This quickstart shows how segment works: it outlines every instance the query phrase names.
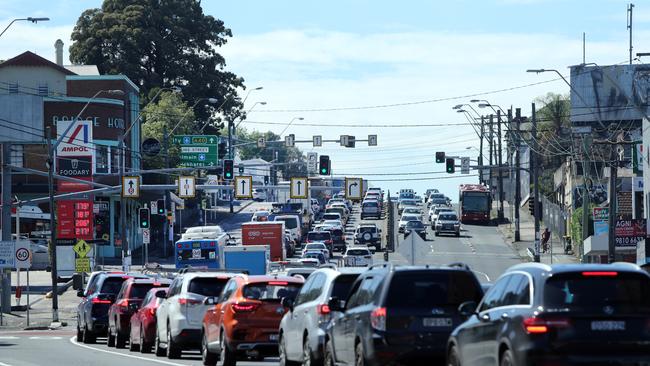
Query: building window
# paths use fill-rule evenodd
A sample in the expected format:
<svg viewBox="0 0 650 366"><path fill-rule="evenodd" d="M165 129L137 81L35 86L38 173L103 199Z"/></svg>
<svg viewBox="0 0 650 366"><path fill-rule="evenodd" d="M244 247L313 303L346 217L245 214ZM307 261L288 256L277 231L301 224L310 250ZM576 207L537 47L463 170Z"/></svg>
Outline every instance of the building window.
<svg viewBox="0 0 650 366"><path fill-rule="evenodd" d="M96 150L96 157L95 174L109 174L109 161L110 163L109 147L107 146L97 145Z"/></svg>
<svg viewBox="0 0 650 366"><path fill-rule="evenodd" d="M118 147L112 147L111 162L111 168L110 166L111 173L119 173L120 162L121 160L121 155Z"/></svg>
<svg viewBox="0 0 650 366"><path fill-rule="evenodd" d="M39 96L47 96L49 93L48 85L46 84L40 84L38 87L38 92Z"/></svg>
<svg viewBox="0 0 650 366"><path fill-rule="evenodd" d="M14 166L21 167L25 166L24 165L24 146L22 145L12 145L11 147L10 164Z"/></svg>
<svg viewBox="0 0 650 366"><path fill-rule="evenodd" d="M17 94L19 91L18 84L16 83L11 83L13 84L9 84L8 88L8 92L11 93Z"/></svg>

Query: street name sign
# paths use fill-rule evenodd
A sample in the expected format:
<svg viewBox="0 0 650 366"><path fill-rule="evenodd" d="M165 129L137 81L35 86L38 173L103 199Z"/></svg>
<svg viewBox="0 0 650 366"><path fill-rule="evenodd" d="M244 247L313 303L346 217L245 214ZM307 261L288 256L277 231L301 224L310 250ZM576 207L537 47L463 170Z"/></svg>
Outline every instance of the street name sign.
<svg viewBox="0 0 650 366"><path fill-rule="evenodd" d="M136 176L124 176L122 179L122 197L127 198L138 198L140 191L140 177Z"/></svg>
<svg viewBox="0 0 650 366"><path fill-rule="evenodd" d="M308 177L292 177L290 187L290 199L304 199L308 198Z"/></svg>
<svg viewBox="0 0 650 366"><path fill-rule="evenodd" d="M252 176L236 176L233 181L235 192L235 199L252 199Z"/></svg>
<svg viewBox="0 0 650 366"><path fill-rule="evenodd" d="M345 188L346 186L345 194L347 199L356 200L362 200L362 188L363 182L361 178L351 178L345 177Z"/></svg>
<svg viewBox="0 0 650 366"><path fill-rule="evenodd" d="M195 176L180 176L178 180L178 193L179 191L178 197L183 198L194 198L196 193L195 182Z"/></svg>

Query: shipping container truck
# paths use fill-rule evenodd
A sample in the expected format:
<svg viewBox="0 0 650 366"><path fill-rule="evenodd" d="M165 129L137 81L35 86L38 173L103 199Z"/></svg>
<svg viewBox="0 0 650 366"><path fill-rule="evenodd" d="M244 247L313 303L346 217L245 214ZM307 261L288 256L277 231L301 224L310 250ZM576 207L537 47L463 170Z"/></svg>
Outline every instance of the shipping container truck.
<svg viewBox="0 0 650 366"><path fill-rule="evenodd" d="M272 221L268 222L253 222L243 223L241 227L242 235L241 241L243 246L252 245L268 245L270 248L270 255L271 261L282 261L286 259L286 251L284 245L285 224L281 221Z"/></svg>
<svg viewBox="0 0 650 366"><path fill-rule="evenodd" d="M221 268L234 271L245 271L250 275L263 275L267 274L270 261L270 247L267 245L238 245L234 246L228 246L223 248L223 254L221 258Z"/></svg>

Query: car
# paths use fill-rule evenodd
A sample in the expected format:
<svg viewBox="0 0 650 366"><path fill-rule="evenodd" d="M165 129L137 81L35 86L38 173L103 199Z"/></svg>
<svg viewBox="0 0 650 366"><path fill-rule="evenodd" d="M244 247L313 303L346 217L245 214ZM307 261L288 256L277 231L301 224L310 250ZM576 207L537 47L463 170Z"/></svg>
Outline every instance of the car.
<svg viewBox="0 0 650 366"><path fill-rule="evenodd" d="M458 237L460 236L460 222L456 213L452 212L442 211L438 216L434 229L435 235L438 236L443 233L451 233Z"/></svg>
<svg viewBox="0 0 650 366"><path fill-rule="evenodd" d="M428 201L428 205L435 206L448 206L449 202L448 198L443 195L445 194L437 193L432 193Z"/></svg>
<svg viewBox="0 0 650 366"><path fill-rule="evenodd" d="M162 301L162 295L167 295L168 287L161 286L150 289L144 297L141 306L130 318L129 350L134 351L138 350L142 353L150 353L155 340L156 322L156 313L159 306Z"/></svg>
<svg viewBox="0 0 650 366"><path fill-rule="evenodd" d="M251 358L255 360L261 360L265 357L278 355L279 322L288 309L280 303L284 297L294 299L305 281L299 277L258 275L254 276L239 275L234 277L228 282L221 295L207 298L205 302L210 308L205 314L202 321L201 340L202 359L204 365L215 365L218 358L223 366L234 366L238 359Z"/></svg>
<svg viewBox="0 0 650 366"><path fill-rule="evenodd" d="M252 191L252 199L255 201L262 202L267 200L267 193L266 189L262 188L254 188Z"/></svg>
<svg viewBox="0 0 650 366"><path fill-rule="evenodd" d="M420 216L421 219L422 217L422 212L421 208L417 207L408 206L403 209L402 214L416 215Z"/></svg>
<svg viewBox="0 0 650 366"><path fill-rule="evenodd" d="M130 278L123 282L120 290L116 296L115 302L110 307L108 313L108 338L107 343L108 347L124 348L129 338L130 332L130 320L132 315L137 311L141 304L144 297L150 289L158 287L168 287L171 281L167 279L139 278Z"/></svg>
<svg viewBox="0 0 650 366"><path fill-rule="evenodd" d="M359 224L355 230L354 237L354 244L364 244L368 246L374 246L376 251L381 250L381 230L374 224L363 224Z"/></svg>
<svg viewBox="0 0 650 366"><path fill-rule="evenodd" d="M346 250L343 256L343 262L346 267L365 266L369 266L373 263L371 250L369 250L367 246L349 246Z"/></svg>
<svg viewBox="0 0 650 366"><path fill-rule="evenodd" d="M342 215L339 213L335 212L332 212L328 213L324 213L321 218L321 222L328 220L338 220L342 222Z"/></svg>
<svg viewBox="0 0 650 366"><path fill-rule="evenodd" d="M342 268L338 270L327 268L315 270L308 278L295 299L286 298L284 305L289 309L280 322L278 346L281 366L293 363L300 363L310 365L323 365L327 326L333 314L328 305L328 301L331 297L344 298L355 280L364 269L356 268Z"/></svg>
<svg viewBox="0 0 650 366"><path fill-rule="evenodd" d="M315 213L313 214L317 214L321 211L321 207L319 202L318 199L312 197L310 201L312 210Z"/></svg>
<svg viewBox="0 0 650 366"><path fill-rule="evenodd" d="M47 246L40 244L36 244L30 241L31 261L31 270L45 270L49 271L51 267L50 264L49 254L49 250Z"/></svg>
<svg viewBox="0 0 650 366"><path fill-rule="evenodd" d="M271 214L269 211L265 210L260 210L255 212L254 212L251 219L252 222L264 222L268 221Z"/></svg>
<svg viewBox="0 0 650 366"><path fill-rule="evenodd" d="M429 212L430 213L429 218L431 225L432 229L435 229L436 219L437 221L438 215L442 212L451 212L456 213L454 212L456 211L451 208L442 206L432 206Z"/></svg>
<svg viewBox="0 0 650 366"><path fill-rule="evenodd" d="M328 250L331 252L333 251L333 241L331 232L326 230L322 230L320 231L311 231L307 233L306 239L306 243L322 242L326 245Z"/></svg>
<svg viewBox="0 0 650 366"><path fill-rule="evenodd" d="M310 251L303 252L301 258L302 259L312 258L318 260L319 264L323 264L327 263L327 259L322 251L318 250L308 250Z"/></svg>
<svg viewBox="0 0 650 366"><path fill-rule="evenodd" d="M92 279L92 283L84 290L79 290L76 295L82 298L77 308L77 338L84 343L95 343L98 336L105 336L108 332L108 312L122 286L123 282L131 278L147 278L147 276L141 275L135 275L122 273L98 272Z"/></svg>
<svg viewBox="0 0 650 366"><path fill-rule="evenodd" d="M415 199L402 199L398 204L398 214L402 214L402 211L407 207L413 207L418 208L420 201Z"/></svg>
<svg viewBox="0 0 650 366"><path fill-rule="evenodd" d="M364 200L361 205L361 212L360 216L361 220L363 220L370 217L378 219L381 219L382 213L381 207L378 201L374 200Z"/></svg>
<svg viewBox="0 0 650 366"><path fill-rule="evenodd" d="M418 220L412 220L407 222L404 228L404 235L405 237L414 232L420 235L422 239L426 239L426 228L424 224L420 221Z"/></svg>
<svg viewBox="0 0 650 366"><path fill-rule="evenodd" d="M347 223L348 217L349 216L345 213L347 212L347 208L341 206L326 208L324 213L339 213L343 224Z"/></svg>
<svg viewBox="0 0 650 366"><path fill-rule="evenodd" d="M398 223L398 231L399 233L403 233L406 226L407 222L412 221L419 221L419 217L415 215L402 215L399 222Z"/></svg>
<svg viewBox="0 0 650 366"><path fill-rule="evenodd" d="M337 219L338 220L326 220L322 221L320 225L318 225L322 227L327 226L342 228L345 226L341 220Z"/></svg>
<svg viewBox="0 0 650 366"><path fill-rule="evenodd" d="M285 230L290 230L292 238L297 246L302 240L302 233L301 220L298 215L288 214L284 214L282 215L278 215L273 218L273 221L283 221L285 224Z"/></svg>
<svg viewBox="0 0 650 366"><path fill-rule="evenodd" d="M321 242L314 242L312 243L306 243L304 246L302 254L303 254L310 251L319 251L323 253L327 260L328 259L330 258L330 252L325 244Z"/></svg>
<svg viewBox="0 0 650 366"><path fill-rule="evenodd" d="M333 243L332 246L333 251L339 250L343 250L346 245L346 238L344 234L343 227L342 225L332 225L323 224L315 226L314 231L329 231L331 235Z"/></svg>
<svg viewBox="0 0 650 366"><path fill-rule="evenodd" d="M457 307L468 301L479 301L483 294L480 284L473 272L465 266L401 266L383 263L373 265L359 276L345 298L331 298L328 305L334 315L328 325L325 352L325 365L397 365L401 364L434 365L439 360L444 360L448 338L453 329L464 321Z"/></svg>
<svg viewBox="0 0 650 366"><path fill-rule="evenodd" d="M329 209L333 208L337 208L339 207L343 209L344 211L344 217L349 218L350 212L351 214L351 209L350 209L345 201L343 202L336 202L330 205Z"/></svg>
<svg viewBox="0 0 650 366"><path fill-rule="evenodd" d="M189 272L177 276L171 284L165 298L159 306L156 315L156 330L154 343L155 353L158 356L166 355L169 359L180 358L182 350L197 349L201 347L201 323L206 310L211 306L204 304L205 298L219 296L225 285L237 273Z"/></svg>
<svg viewBox="0 0 650 366"><path fill-rule="evenodd" d="M650 316L650 276L638 266L629 263L550 265L536 263L525 263L510 267L494 284L479 303L470 301L461 305L459 309L466 318L450 335L447 347L447 365L480 365L602 365L609 364L644 365L650 358L648 320ZM478 349L477 344L486 345Z"/></svg>

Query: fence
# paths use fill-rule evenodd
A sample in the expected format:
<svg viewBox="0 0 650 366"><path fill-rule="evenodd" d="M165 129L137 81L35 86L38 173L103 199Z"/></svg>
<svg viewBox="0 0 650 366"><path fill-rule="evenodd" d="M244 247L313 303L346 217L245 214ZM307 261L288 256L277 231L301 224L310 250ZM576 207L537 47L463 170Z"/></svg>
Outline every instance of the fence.
<svg viewBox="0 0 650 366"><path fill-rule="evenodd" d="M548 227L551 232L561 238L566 235L566 219L567 215L566 211L562 210L561 206L557 204L553 203L545 197L541 197L543 214L542 217L545 226Z"/></svg>

